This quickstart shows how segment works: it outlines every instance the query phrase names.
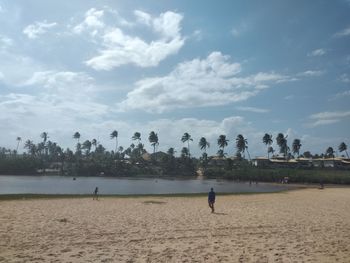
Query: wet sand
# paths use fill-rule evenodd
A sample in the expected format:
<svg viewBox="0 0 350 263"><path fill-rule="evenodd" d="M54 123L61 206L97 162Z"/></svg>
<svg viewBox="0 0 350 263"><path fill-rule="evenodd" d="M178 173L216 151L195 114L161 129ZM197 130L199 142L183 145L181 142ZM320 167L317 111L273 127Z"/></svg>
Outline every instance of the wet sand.
<svg viewBox="0 0 350 263"><path fill-rule="evenodd" d="M216 213L211 215L206 197L174 197L102 198L98 201L94 201L90 198L37 199L25 200L0 201L0 262L224 262L350 262L350 188L330 188L325 190L307 189L271 194L217 196Z"/></svg>

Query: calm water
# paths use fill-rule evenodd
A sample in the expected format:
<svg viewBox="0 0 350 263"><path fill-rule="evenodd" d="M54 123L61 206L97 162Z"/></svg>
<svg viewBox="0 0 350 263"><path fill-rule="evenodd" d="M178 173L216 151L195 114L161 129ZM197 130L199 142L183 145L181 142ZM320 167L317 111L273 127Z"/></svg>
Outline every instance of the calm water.
<svg viewBox="0 0 350 263"><path fill-rule="evenodd" d="M147 178L143 179L125 178L95 177L78 177L74 181L72 177L52 176L0 176L0 194L21 194L25 193L38 194L88 194L92 193L95 187L99 187L100 194L118 194L122 195L135 194L161 194L184 193L207 193L212 186L216 192L234 193L241 192L264 192L281 191L288 188L283 186L260 183L259 184L239 183L231 181L203 180L184 180L178 179L172 180Z"/></svg>

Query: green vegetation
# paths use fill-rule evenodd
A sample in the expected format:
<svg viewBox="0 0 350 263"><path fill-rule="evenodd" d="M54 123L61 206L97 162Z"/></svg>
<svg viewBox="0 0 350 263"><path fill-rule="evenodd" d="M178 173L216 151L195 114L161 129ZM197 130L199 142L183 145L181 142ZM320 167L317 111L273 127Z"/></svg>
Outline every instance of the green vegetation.
<svg viewBox="0 0 350 263"><path fill-rule="evenodd" d="M284 168L270 169L266 169L251 167L241 167L233 169L213 168L208 168L205 172L205 176L209 178L221 178L229 180L246 181L271 182L281 182L285 177L289 178L289 183L314 183L335 184L350 184L350 170L318 169L294 169Z"/></svg>
<svg viewBox="0 0 350 263"><path fill-rule="evenodd" d="M268 162L261 166L257 167L252 166L248 146L248 141L243 135L239 134L234 141L235 157L228 158L226 152L229 148L229 141L225 135L220 135L217 140L218 156L208 156L206 151L210 144L205 137L201 137L198 142L198 146L203 155L198 159L192 156L190 152L190 144L193 140L192 136L187 132L178 140L188 145L183 147L179 157L175 156L176 151L171 146L166 153L158 151L159 139L157 134L153 131L149 132L148 141L153 149L153 153L149 153L144 149L141 132L135 132L131 138L133 142L129 147L118 146L118 130L113 130L110 134L110 139L115 140L115 150L109 151L95 139L87 140L80 144L80 132L73 133L72 139L77 140L74 152L68 148L64 150L56 143L51 141L47 131L40 134L41 141L36 144L30 140L25 141L24 147L27 151L22 154L17 154L22 138L16 137L16 150L0 148L0 174L14 175L47 174L56 174L72 176L96 176L100 175L120 177L124 176L133 177L141 176L164 177L195 177L198 171L207 178L218 178L242 181L282 182L284 177L289 177L289 182L296 183L323 183L350 184L350 167L346 161L344 165L324 168L322 164L317 167L304 162L307 166L293 165L287 161L294 159L294 165L300 157L311 158L328 158L333 161L336 153L332 147L328 147L324 153L312 155L309 151L299 154L302 146L300 139L294 139L291 151L286 136L280 132L275 139L280 151L279 160L286 162L282 165L275 165ZM275 154L272 147L273 139L272 135L266 133L262 138L262 142L267 146L267 161L270 161L270 153ZM347 147L344 141L336 148L348 156ZM249 156L246 160L245 152Z"/></svg>

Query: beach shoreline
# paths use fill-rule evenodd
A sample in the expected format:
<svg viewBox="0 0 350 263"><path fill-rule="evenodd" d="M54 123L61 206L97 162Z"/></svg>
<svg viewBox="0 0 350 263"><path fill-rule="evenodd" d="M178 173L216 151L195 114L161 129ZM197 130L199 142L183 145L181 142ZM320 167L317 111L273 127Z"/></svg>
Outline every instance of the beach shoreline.
<svg viewBox="0 0 350 263"><path fill-rule="evenodd" d="M80 198L50 198L15 200L1 200L0 205L0 262L171 262L347 262L350 257L350 188L338 188L328 187L322 190L310 188L280 193L267 193L243 195L217 195L216 214L210 214L206 196L179 197L159 196L143 196L123 198L115 197L100 197L99 201L95 201L88 197Z"/></svg>

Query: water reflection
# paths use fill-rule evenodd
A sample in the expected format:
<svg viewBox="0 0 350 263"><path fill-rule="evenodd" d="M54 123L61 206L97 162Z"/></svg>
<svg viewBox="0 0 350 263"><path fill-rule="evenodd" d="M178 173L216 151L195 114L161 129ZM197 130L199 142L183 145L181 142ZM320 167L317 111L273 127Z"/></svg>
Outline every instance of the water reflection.
<svg viewBox="0 0 350 263"><path fill-rule="evenodd" d="M166 194L207 193L212 186L216 192L221 193L272 192L286 190L286 186L261 183L257 184L251 184L243 182L239 182L219 180L192 180L174 179L130 178L94 177L78 177L74 179L73 177L52 176L0 176L0 194L21 194L25 193L36 194L91 194L97 186L99 189L99 194L118 194L122 195L135 194Z"/></svg>

